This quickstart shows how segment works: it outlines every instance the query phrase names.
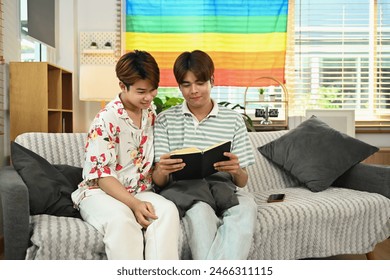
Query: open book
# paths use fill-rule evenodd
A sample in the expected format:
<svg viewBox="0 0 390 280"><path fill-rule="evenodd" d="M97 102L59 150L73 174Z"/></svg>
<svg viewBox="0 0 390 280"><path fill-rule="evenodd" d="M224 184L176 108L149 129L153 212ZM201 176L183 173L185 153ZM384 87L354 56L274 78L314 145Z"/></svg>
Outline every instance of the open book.
<svg viewBox="0 0 390 280"><path fill-rule="evenodd" d="M172 174L173 181L174 180L201 179L210 175L217 172L212 164L221 161L229 160L230 159L222 154L225 152L230 152L231 146L231 141L226 141L224 142L218 143L203 150L194 147L177 150L171 152L171 158L182 158L186 165L183 169L173 173Z"/></svg>

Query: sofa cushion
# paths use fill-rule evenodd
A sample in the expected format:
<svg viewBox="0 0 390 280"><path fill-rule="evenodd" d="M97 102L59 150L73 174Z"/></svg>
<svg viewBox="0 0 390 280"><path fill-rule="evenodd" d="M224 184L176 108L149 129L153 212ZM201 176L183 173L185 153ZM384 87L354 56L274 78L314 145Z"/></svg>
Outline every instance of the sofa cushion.
<svg viewBox="0 0 390 280"><path fill-rule="evenodd" d="M28 249L26 255L26 259L45 260L92 260L107 259L105 252L105 247L103 241L103 236L89 224L81 220L70 217L57 217L50 215L35 215L31 217L31 223L33 230L31 238L32 245Z"/></svg>
<svg viewBox="0 0 390 280"><path fill-rule="evenodd" d="M30 225L32 229L31 244L26 253L26 260L94 260L107 259L103 237L94 227L82 220L70 217L58 217L43 214L31 216ZM179 255L181 259L189 260L192 259L190 250L188 244L187 234L184 230L184 223L188 222L184 218L181 222L181 231L179 237Z"/></svg>
<svg viewBox="0 0 390 280"><path fill-rule="evenodd" d="M45 159L28 149L12 141L11 146L11 158L13 166L28 187L29 193L30 215L44 214L48 214L57 216L80 217L79 211L74 208L71 198L71 193L77 188L77 184L82 181L82 168L65 165L52 165Z"/></svg>
<svg viewBox="0 0 390 280"><path fill-rule="evenodd" d="M248 191L253 192L260 192L277 189L282 189L290 187L294 187L300 185L298 180L279 166L270 161L259 152L255 152L254 156L255 158L255 164L248 166L247 171L249 175L247 187ZM250 141L254 152L259 147L264 145L279 138L287 133L287 130L283 130L279 131L253 132L249 134Z"/></svg>
<svg viewBox="0 0 390 280"><path fill-rule="evenodd" d="M318 192L326 189L341 175L350 168L379 150L378 148L351 137L332 128L316 117L313 116L279 138L269 143L258 148L259 152L294 176L303 184L312 191Z"/></svg>
<svg viewBox="0 0 390 280"><path fill-rule="evenodd" d="M368 165L370 164L359 163L347 171L338 178L332 185L336 187L341 187L363 191L378 193L390 199L390 166Z"/></svg>
<svg viewBox="0 0 390 280"><path fill-rule="evenodd" d="M376 244L388 238L390 231L390 200L381 195L374 193L363 193L359 191L343 188L329 188L321 192L312 192L303 186L283 189L286 196L283 202L273 203L266 203L269 195L280 191L271 190L254 193L255 199L258 206L256 228L254 239L248 259L259 260L278 260L312 258L320 258L344 254L364 254L373 250Z"/></svg>

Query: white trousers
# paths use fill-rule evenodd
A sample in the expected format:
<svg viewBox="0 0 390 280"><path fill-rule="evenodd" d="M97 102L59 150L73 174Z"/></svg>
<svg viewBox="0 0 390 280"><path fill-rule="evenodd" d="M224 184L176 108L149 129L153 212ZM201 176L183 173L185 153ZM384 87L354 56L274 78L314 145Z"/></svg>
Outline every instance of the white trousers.
<svg viewBox="0 0 390 280"><path fill-rule="evenodd" d="M88 196L83 199L79 205L82 218L97 229L104 237L105 248L108 259L115 260L123 259L130 260L161 260L165 259L174 260L179 259L178 250L180 223L178 212L176 207L172 202L157 194L151 191L145 191L135 195L135 197L141 200L150 202L153 206L158 219L154 220L145 231L138 223L131 209L121 202L99 189L89 191Z"/></svg>

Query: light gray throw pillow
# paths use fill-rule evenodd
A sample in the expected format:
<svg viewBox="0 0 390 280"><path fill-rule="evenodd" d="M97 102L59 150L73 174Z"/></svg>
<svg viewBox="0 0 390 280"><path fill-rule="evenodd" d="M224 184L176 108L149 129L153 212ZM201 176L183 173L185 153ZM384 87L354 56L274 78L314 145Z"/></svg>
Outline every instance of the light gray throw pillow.
<svg viewBox="0 0 390 280"><path fill-rule="evenodd" d="M258 148L261 154L273 162L281 167L295 177L303 184L312 191L317 192L327 189L338 177L353 166L379 150L378 148L342 133L332 128L313 115L311 118L303 122L297 127L279 138L269 143Z"/></svg>

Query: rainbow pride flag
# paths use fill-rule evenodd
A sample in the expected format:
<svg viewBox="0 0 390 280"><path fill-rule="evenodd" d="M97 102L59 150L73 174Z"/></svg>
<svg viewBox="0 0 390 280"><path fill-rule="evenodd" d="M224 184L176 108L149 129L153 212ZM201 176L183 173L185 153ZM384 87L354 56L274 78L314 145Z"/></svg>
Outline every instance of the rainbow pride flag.
<svg viewBox="0 0 390 280"><path fill-rule="evenodd" d="M207 52L212 58L215 64L215 85L224 86L262 86L272 84L272 80L262 79L256 83L252 83L257 77L270 76L284 82L284 74L287 34L288 0L126 0L125 51L137 49L149 51L156 59L159 65L161 73L161 79L160 86L177 86L172 70L174 61L180 53L197 49Z"/></svg>

